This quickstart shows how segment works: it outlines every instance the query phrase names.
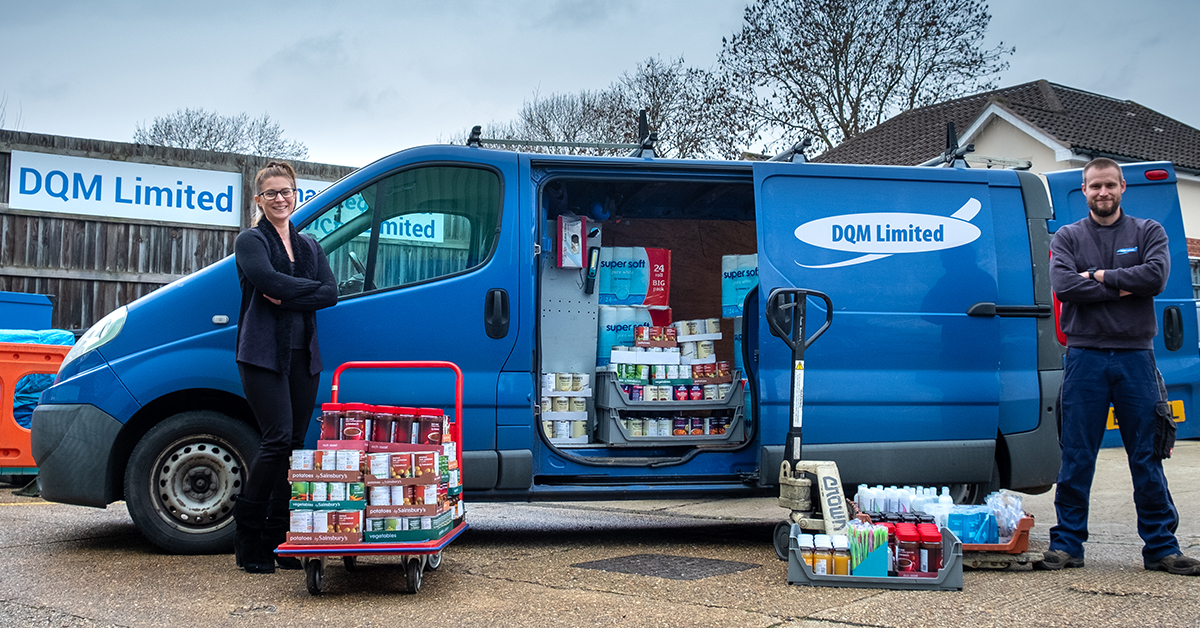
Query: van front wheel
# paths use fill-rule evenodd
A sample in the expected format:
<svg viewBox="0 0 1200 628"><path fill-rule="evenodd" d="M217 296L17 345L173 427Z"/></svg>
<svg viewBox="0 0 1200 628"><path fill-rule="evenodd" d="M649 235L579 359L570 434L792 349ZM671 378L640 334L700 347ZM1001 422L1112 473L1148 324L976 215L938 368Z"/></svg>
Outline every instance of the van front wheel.
<svg viewBox="0 0 1200 628"><path fill-rule="evenodd" d="M241 492L251 458L258 447L259 435L251 426L216 411L190 411L171 416L153 428L141 439L132 452L125 477L125 496L130 515L144 536L166 552L180 554L200 554L223 553L231 550L234 529L232 516L234 497Z"/></svg>

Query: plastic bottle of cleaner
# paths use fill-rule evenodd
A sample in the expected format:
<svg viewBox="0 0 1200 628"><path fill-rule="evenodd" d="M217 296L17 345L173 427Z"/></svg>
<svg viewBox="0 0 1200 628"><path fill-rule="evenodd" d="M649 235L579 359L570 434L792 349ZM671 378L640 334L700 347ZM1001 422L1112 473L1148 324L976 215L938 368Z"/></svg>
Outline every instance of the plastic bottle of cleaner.
<svg viewBox="0 0 1200 628"><path fill-rule="evenodd" d="M836 535L832 537L833 550L832 554L833 574L838 575L850 575L850 556L848 546L849 538L845 535Z"/></svg>
<svg viewBox="0 0 1200 628"><path fill-rule="evenodd" d="M823 575L832 573L832 548L830 536L821 534L823 535L815 535L814 542L815 547L813 569L814 574Z"/></svg>

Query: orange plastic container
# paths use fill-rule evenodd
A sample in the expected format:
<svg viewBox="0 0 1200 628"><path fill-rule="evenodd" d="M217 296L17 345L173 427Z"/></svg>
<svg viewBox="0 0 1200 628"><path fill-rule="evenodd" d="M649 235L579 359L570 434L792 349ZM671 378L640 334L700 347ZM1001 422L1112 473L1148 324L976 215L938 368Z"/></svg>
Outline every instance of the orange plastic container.
<svg viewBox="0 0 1200 628"><path fill-rule="evenodd" d="M0 468L9 471L19 469L36 469L36 464L31 453L30 430L18 425L13 414L15 387L22 377L32 374L56 374L61 363L70 350L70 346L11 343L0 343Z"/></svg>
<svg viewBox="0 0 1200 628"><path fill-rule="evenodd" d="M1028 551L1030 530L1034 527L1034 517L1026 512L1019 522L1017 529L1008 543L1000 544L962 544L963 552L989 552L1011 554L1020 554Z"/></svg>

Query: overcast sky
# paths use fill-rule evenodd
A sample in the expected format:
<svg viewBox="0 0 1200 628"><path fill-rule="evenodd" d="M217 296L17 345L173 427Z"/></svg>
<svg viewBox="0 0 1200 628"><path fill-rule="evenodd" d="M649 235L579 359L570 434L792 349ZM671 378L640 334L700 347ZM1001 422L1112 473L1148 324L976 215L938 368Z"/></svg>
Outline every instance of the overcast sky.
<svg viewBox="0 0 1200 628"><path fill-rule="evenodd" d="M227 115L267 113L281 124L288 138L306 143L310 161L359 166L402 148L436 142L476 124L513 119L522 103L534 95L602 88L649 56L682 57L692 66L713 67L723 38L741 28L743 0L511 0L373 1L339 2L298 0L284 4L218 0L188 3L117 0L103 2L0 0L0 98L7 98L5 129L130 142L136 125L184 107L201 107ZM1040 79L1139 103L1193 126L1200 126L1200 81L1195 74L1200 3L1184 0L1062 2L1058 0L992 0L989 46L1002 41L1017 48L999 82L1002 87Z"/></svg>

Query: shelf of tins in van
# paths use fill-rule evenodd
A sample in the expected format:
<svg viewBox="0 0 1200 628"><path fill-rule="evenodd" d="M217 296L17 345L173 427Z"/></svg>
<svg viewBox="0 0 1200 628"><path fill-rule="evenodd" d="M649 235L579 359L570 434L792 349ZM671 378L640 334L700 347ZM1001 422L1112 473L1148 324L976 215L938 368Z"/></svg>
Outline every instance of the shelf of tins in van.
<svg viewBox="0 0 1200 628"><path fill-rule="evenodd" d="M602 408L612 408L620 410L651 411L692 410L715 410L741 408L744 404L744 388L739 373L735 373L729 390L724 398L716 399L680 401L631 401L622 389L615 373L600 370L596 375L598 382L596 389L595 405L599 413Z"/></svg>
<svg viewBox="0 0 1200 628"><path fill-rule="evenodd" d="M656 404L661 412L638 409L597 408L598 431L597 436L599 441L612 445L652 447L722 443L739 443L745 440L744 405L731 406L728 411L717 412L727 423L723 424L724 434L694 434L690 432L705 424L705 417L693 417L689 413L690 408L681 408L679 404L661 402ZM648 419L669 421L670 433L638 436L633 435L622 419L644 421ZM695 424L690 421L684 429L688 434L678 434L676 419L698 420ZM629 417L630 412L640 416ZM711 426L713 417L708 417Z"/></svg>

